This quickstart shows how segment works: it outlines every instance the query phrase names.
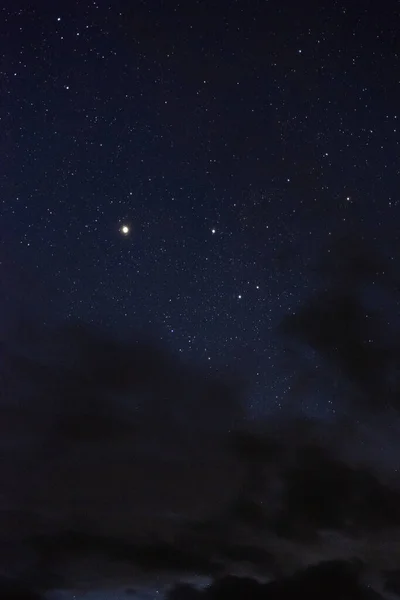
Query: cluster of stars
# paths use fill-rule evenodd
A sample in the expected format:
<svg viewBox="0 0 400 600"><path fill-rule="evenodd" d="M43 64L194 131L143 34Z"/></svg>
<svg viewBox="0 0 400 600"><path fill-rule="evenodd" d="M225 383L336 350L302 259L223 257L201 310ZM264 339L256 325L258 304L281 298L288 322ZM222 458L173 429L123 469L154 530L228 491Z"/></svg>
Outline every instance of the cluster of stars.
<svg viewBox="0 0 400 600"><path fill-rule="evenodd" d="M275 329L284 315L295 310L319 284L312 268L317 255L346 231L369 231L386 242L397 237L399 135L396 105L389 92L398 72L398 58L384 50L382 28L377 21L374 34L354 33L351 53L344 53L341 41L347 17L334 3L325 9L324 21L304 23L300 13L283 27L274 8L267 2L258 18L225 16L223 41L213 34L213 19L179 10L174 15L178 28L166 31L161 44L150 45L140 22L149 23L149 14L142 6L139 16L129 11L112 11L95 3L76 10L36 17L35 11L3 11L10 38L1 68L5 92L4 129L11 132L14 125L15 153L8 155L9 175L4 181L2 216L5 235L1 246L20 264L31 266L45 289L52 287L62 302L51 302L58 317L103 321L116 329L128 326L149 329L188 359L223 369L237 364L259 391L251 402L252 407L279 406L288 389L288 375L278 369ZM271 35L257 30L256 21L265 22ZM267 39L269 49L260 53ZM366 68L373 87L365 79Z"/></svg>

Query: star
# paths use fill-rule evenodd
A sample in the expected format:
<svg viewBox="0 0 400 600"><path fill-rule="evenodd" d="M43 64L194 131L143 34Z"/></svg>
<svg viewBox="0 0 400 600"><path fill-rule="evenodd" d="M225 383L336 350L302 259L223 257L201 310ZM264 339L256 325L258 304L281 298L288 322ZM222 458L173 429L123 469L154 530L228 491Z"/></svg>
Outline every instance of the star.
<svg viewBox="0 0 400 600"><path fill-rule="evenodd" d="M127 236L130 232L130 227L128 225L124 224L120 226L120 232L125 236Z"/></svg>

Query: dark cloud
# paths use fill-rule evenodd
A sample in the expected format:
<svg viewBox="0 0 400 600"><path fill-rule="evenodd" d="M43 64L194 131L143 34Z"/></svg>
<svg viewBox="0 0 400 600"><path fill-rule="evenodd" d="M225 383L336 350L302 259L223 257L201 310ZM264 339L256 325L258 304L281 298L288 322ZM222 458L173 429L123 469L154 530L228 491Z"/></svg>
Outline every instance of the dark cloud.
<svg viewBox="0 0 400 600"><path fill-rule="evenodd" d="M372 240L356 234L349 234L337 237L327 249L321 260L315 267L315 271L323 281L337 288L357 290L361 286L369 282L374 281L388 288L395 288L395 274L387 259L383 253Z"/></svg>
<svg viewBox="0 0 400 600"><path fill-rule="evenodd" d="M37 594L33 591L28 588L26 588L18 582L11 579L0 578L0 597L5 600L41 600L41 596Z"/></svg>
<svg viewBox="0 0 400 600"><path fill-rule="evenodd" d="M296 573L291 577L265 584L255 579L234 576L230 576L214 581L211 586L202 592L186 586L179 585L169 591L168 600L189 600L193 599L214 600L232 600L245 598L251 600L287 600L302 597L312 600L318 600L322 597L331 600L346 598L353 600L378 600L382 597L376 592L364 585L361 580L363 566L357 561L331 561L321 563Z"/></svg>
<svg viewBox="0 0 400 600"><path fill-rule="evenodd" d="M388 386L386 379L386 374L391 361L399 357L397 348L395 355L393 348L387 347L382 340L383 323L376 314L367 311L359 299L344 293L330 290L316 296L297 313L286 318L282 328L284 332L293 336L317 350L324 359L338 368L340 374L350 382L360 394L363 402L370 408L376 410L386 409L394 403L397 407L398 398Z"/></svg>
<svg viewBox="0 0 400 600"><path fill-rule="evenodd" d="M385 590L398 596L400 596L400 570L390 570L383 573L385 580Z"/></svg>
<svg viewBox="0 0 400 600"><path fill-rule="evenodd" d="M57 573L63 565L74 562L84 561L88 558L100 558L108 563L123 564L139 569L143 577L146 573L155 578L160 572L185 573L193 573L211 575L217 575L221 570L221 565L211 557L193 548L188 550L167 542L141 543L116 537L104 536L76 531L65 531L56 534L36 536L27 540L31 548L35 551L36 561L34 567L31 572L25 574L25 579L31 586L48 587L50 583L54 586L56 580L49 579L49 574ZM68 581L60 578L57 582L58 587L68 585Z"/></svg>
<svg viewBox="0 0 400 600"><path fill-rule="evenodd" d="M185 583L181 583L173 587L168 593L168 600L199 600L203 598L204 594L200 591L190 585Z"/></svg>
<svg viewBox="0 0 400 600"><path fill-rule="evenodd" d="M348 460L342 446L354 437L354 427L340 421L324 425L304 418L275 417L256 426L244 420L241 404L243 389L236 377L211 374L186 365L155 342L135 333L118 338L94 327L78 324L55 329L31 325L20 330L2 346L1 448L3 485L0 510L1 546L5 551L2 569L17 576L31 590L69 587L84 577L95 580L104 577L134 585L165 573L168 579L194 573L213 578L227 572L243 572L278 578L302 564L312 563L323 532L334 531L346 540L336 555L346 554L345 546L400 526L400 494L365 466ZM367 394L361 373L368 367L370 388L379 389L385 362L374 363L376 349L360 347L359 340L364 324L357 321L357 305L351 296L350 326L333 328L328 315L324 322L318 301L315 310L305 306L297 326L290 316L285 325L290 335L312 340L318 351L339 366L359 391ZM329 546L318 547L319 558L332 555ZM235 583L234 587L251 585L255 594L258 583ZM328 310L339 310L334 303Z"/></svg>
<svg viewBox="0 0 400 600"><path fill-rule="evenodd" d="M284 472L285 487L282 497L282 507L270 525L283 536L305 538L321 530L327 529L346 532L352 535L360 535L378 530L382 530L400 526L400 492L384 484L371 472L361 467L355 468L330 455L328 451L320 446L310 445L299 449L296 458L296 462Z"/></svg>
<svg viewBox="0 0 400 600"><path fill-rule="evenodd" d="M395 314L390 315L386 306L373 305L374 293L380 287L383 293L390 297L396 292L395 279L384 259L376 253L371 245L361 239L347 237L331 247L316 269L325 279L325 285L307 300L297 312L286 316L281 323L280 331L290 339L299 342L317 353L327 367L332 367L337 375L350 384L351 393L346 397L350 402L369 410L381 412L391 407L399 408L400 391L396 374L400 365L400 348L396 331L393 325L387 325L390 318L395 324ZM301 370L299 384L303 386L310 374Z"/></svg>
<svg viewBox="0 0 400 600"><path fill-rule="evenodd" d="M400 491L396 484L390 484L384 476L371 468L366 462L350 461L343 449L344 441L355 436L355 429L340 421L325 427L314 421L296 419L268 427L264 433L239 433L235 446L246 465L243 490L218 520L219 527L223 522L240 523L260 532L275 532L281 537L296 540L315 540L321 531L330 530L357 537L400 527ZM217 522L208 526L217 529Z"/></svg>
<svg viewBox="0 0 400 600"><path fill-rule="evenodd" d="M32 327L21 329L11 342L3 346L2 376L4 383L1 402L3 496L0 514L3 540L21 544L21 553L34 551L33 569L58 569L69 538L74 553L81 544L89 554L98 546L109 557L115 552L128 553L128 558L141 568L190 570L210 562L203 556L194 559L169 541L186 519L194 519L213 511L235 492L241 476L228 445L230 433L241 422L240 388L236 379L208 374L186 365L157 344L138 335L117 339L95 328L78 324L57 329ZM80 542L73 546L74 534L63 538L63 532L75 532ZM132 547L132 539L141 540L141 552ZM53 550L46 555L47 542ZM148 538L155 535L160 539L155 542Z"/></svg>

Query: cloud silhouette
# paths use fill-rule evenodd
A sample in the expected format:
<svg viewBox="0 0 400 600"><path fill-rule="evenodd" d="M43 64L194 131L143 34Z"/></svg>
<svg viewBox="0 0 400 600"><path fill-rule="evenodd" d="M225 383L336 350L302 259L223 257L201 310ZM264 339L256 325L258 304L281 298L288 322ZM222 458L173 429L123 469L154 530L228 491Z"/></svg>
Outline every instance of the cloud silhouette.
<svg viewBox="0 0 400 600"><path fill-rule="evenodd" d="M186 365L153 341L132 334L131 338L118 339L96 328L79 324L56 329L31 327L23 330L7 345L3 345L2 375L4 383L0 405L3 484L0 515L4 545L9 540L20 545L22 555L33 551L35 558L27 570L53 573L64 562L66 549L73 548L67 555L80 554L79 545L90 555L99 547L108 558L119 553L121 560L130 560L142 569L189 570L193 568L215 570L213 561L204 556L193 557L169 541L185 521L200 519L235 494L241 476L228 442L231 432L241 421L240 389L235 379L214 376Z"/></svg>
<svg viewBox="0 0 400 600"><path fill-rule="evenodd" d="M316 559L314 549L327 530L345 536L343 545L358 544L357 553L362 554L371 535L386 536L389 527L395 537L400 518L399 491L364 464L357 464L345 451L355 436L356 426L341 421L324 425L304 418L274 417L256 426L245 420L241 404L244 392L236 377L211 375L184 363L156 342L135 333L118 338L98 328L80 324L41 328L31 323L5 341L0 349L2 381L0 415L3 488L0 509L0 547L11 548L3 566L29 588L41 591L56 587L67 587L79 581L84 573L90 578L110 577L117 582L131 577L133 587L141 578L164 574L168 578L195 573L215 577L229 571L278 576ZM351 410L374 408L378 397L396 408L395 386L386 379L387 362L396 361L396 342L381 333L382 319L370 310L368 320L364 317L360 285L377 267L359 266L357 284L347 288L330 275L331 288L312 298L299 312L284 319L283 330L291 338L309 343L329 364L340 370L355 391ZM252 594L257 594L258 583L236 582L233 588L252 586ZM328 546L319 551L319 558L331 555ZM363 344L362 339L373 334L375 343Z"/></svg>
<svg viewBox="0 0 400 600"><path fill-rule="evenodd" d="M309 445L299 449L295 464L289 467L285 473L285 490L282 496L282 507L271 526L283 536L306 537L320 530L327 529L347 532L354 535L359 535L365 532L400 526L400 492L385 485L371 472L360 467L355 468L330 455L327 450L318 446Z"/></svg>
<svg viewBox="0 0 400 600"><path fill-rule="evenodd" d="M37 594L33 591L28 588L26 588L18 582L11 579L4 578L0 578L0 597L6 600L41 600L41 596Z"/></svg>
<svg viewBox="0 0 400 600"><path fill-rule="evenodd" d="M247 598L251 600L294 600L300 597L308 598L310 600L318 600L323 597L329 600L336 600L340 598L348 598L352 600L378 600L382 597L376 592L364 585L361 580L363 565L357 561L338 561L323 562L319 564L297 572L293 576L269 583L262 583L258 580L246 577L229 576L216 580L202 592L187 586L179 585L171 589L168 594L167 600L189 600L193 599L214 600L233 600Z"/></svg>
<svg viewBox="0 0 400 600"><path fill-rule="evenodd" d="M351 385L351 392L345 399L369 411L382 412L391 407L399 409L400 393L399 380L394 375L400 367L400 347L397 333L392 326L388 326L388 315L386 311L371 307L372 292L370 287L378 288L378 283L388 296L395 294L395 280L384 260L362 239L351 238L334 245L320 262L316 271L325 276L326 286L310 297L296 313L288 315L283 319L279 329L289 339L298 342L317 352L327 366L333 367L340 376ZM301 378L304 382L307 376L303 371Z"/></svg>

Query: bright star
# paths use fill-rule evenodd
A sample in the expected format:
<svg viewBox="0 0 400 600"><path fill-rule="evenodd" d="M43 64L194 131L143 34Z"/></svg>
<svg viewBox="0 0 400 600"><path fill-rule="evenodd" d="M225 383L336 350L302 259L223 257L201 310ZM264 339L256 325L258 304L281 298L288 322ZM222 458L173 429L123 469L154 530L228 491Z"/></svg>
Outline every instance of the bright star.
<svg viewBox="0 0 400 600"><path fill-rule="evenodd" d="M130 227L127 225L125 224L120 227L120 231L123 235L127 236L130 232Z"/></svg>

